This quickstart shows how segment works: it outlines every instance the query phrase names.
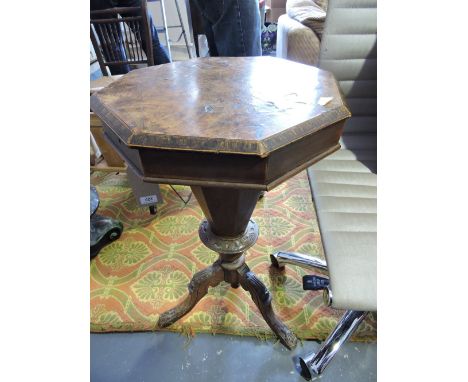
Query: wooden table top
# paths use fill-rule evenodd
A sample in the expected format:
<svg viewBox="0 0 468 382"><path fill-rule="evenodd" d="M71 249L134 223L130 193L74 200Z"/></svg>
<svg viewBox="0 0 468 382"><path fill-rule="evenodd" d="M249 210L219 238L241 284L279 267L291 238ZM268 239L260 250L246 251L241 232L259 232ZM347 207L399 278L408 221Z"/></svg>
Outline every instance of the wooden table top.
<svg viewBox="0 0 468 382"><path fill-rule="evenodd" d="M187 150L195 152L233 153L267 157L272 152L334 123L347 118L351 115L342 98L336 81L331 73L310 66L272 57L253 57L221 58L215 57L189 60L135 70L91 96L91 108L127 146L134 148L142 147L169 150ZM324 97L332 97L326 104Z"/></svg>
<svg viewBox="0 0 468 382"><path fill-rule="evenodd" d="M104 76L99 78L95 80L91 80L90 83L90 93L92 94L96 92L101 90L113 82L121 78L124 75L115 75L113 76Z"/></svg>

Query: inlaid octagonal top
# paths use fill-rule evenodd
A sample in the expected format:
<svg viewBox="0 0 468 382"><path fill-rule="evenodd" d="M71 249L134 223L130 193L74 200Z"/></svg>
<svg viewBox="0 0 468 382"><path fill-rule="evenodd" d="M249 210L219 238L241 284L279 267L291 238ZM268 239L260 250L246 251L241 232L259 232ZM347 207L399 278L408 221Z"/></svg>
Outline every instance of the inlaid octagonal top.
<svg viewBox="0 0 468 382"><path fill-rule="evenodd" d="M272 152L334 123L348 118L350 114L341 97L337 83L331 73L309 66L271 57L240 57L236 58L211 58L197 59L150 67L133 71L108 86L91 97L91 108L127 146L135 148L141 147L171 150L186 150L202 152L242 154L266 157Z"/></svg>

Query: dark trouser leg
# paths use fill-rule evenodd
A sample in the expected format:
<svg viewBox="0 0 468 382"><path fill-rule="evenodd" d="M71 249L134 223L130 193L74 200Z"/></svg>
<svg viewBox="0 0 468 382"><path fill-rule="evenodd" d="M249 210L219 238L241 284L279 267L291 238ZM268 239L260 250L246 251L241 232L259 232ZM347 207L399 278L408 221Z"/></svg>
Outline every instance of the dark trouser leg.
<svg viewBox="0 0 468 382"><path fill-rule="evenodd" d="M149 16L149 26L152 38L153 56L155 66L158 65L170 62L168 55L165 48L161 44L159 40L157 31L151 16ZM144 40L142 44L145 44Z"/></svg>
<svg viewBox="0 0 468 382"><path fill-rule="evenodd" d="M195 0L203 16L211 24L217 52L220 56L261 56L261 41L260 16L258 2L253 0L226 0L222 1L214 0Z"/></svg>
<svg viewBox="0 0 468 382"><path fill-rule="evenodd" d="M211 57L217 57L220 55L219 54L216 47L214 34L213 31L211 23L205 18L203 18L204 29L205 31L205 35L207 39L209 49L209 53Z"/></svg>

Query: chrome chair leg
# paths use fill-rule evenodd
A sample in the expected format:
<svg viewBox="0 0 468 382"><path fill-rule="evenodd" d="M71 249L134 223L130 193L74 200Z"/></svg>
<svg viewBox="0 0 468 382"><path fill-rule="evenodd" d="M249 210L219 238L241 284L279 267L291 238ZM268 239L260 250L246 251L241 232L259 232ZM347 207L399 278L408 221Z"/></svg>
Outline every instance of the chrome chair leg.
<svg viewBox="0 0 468 382"><path fill-rule="evenodd" d="M318 269L323 271L327 271L327 265L325 261L321 259L314 257L298 253L290 252L284 252L280 251L270 255L272 265L278 268L283 268L286 264L290 264L299 266L303 268L315 270Z"/></svg>
<svg viewBox="0 0 468 382"><path fill-rule="evenodd" d="M299 359L301 366L303 375L307 378L311 378L312 372L316 374L321 374L333 358L340 348L343 343L349 338L362 322L368 313L365 311L359 311L347 310L335 328L322 345L317 353L311 353Z"/></svg>

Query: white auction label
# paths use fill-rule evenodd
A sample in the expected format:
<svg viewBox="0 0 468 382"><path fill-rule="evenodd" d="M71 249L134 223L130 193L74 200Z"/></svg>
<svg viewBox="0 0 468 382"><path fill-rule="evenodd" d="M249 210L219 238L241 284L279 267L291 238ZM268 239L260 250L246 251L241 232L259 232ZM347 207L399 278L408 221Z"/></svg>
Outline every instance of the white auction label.
<svg viewBox="0 0 468 382"><path fill-rule="evenodd" d="M140 204L153 204L157 203L158 200L156 195L150 195L146 196L140 197Z"/></svg>

